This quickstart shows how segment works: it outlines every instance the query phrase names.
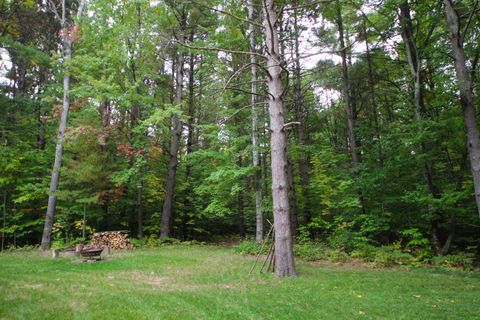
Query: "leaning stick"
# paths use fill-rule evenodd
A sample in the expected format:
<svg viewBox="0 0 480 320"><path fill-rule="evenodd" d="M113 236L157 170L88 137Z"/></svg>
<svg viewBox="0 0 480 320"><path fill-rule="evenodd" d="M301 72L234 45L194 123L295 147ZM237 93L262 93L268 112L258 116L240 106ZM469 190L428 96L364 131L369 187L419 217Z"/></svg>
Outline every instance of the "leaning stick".
<svg viewBox="0 0 480 320"><path fill-rule="evenodd" d="M248 274L250 275L254 269L258 261L261 254L266 243L266 241L264 241L260 250L259 253L258 253L255 261L254 264L250 270ZM265 239L266 240L268 240L269 236L273 229L273 225L272 225Z"/></svg>
<svg viewBox="0 0 480 320"><path fill-rule="evenodd" d="M270 255L274 249L274 244L272 241L272 244L269 249L267 256L260 270L260 272L263 272L263 270L268 260L271 259ZM268 267L267 270L268 272Z"/></svg>

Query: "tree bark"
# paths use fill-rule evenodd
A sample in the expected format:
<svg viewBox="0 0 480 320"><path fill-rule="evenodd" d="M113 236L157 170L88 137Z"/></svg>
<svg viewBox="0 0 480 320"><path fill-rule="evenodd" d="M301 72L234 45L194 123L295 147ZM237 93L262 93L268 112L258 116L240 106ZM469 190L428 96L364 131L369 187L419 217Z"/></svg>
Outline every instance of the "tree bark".
<svg viewBox="0 0 480 320"><path fill-rule="evenodd" d="M64 52L64 60L66 65L63 78L63 89L64 93L63 100L63 106L57 138L54 164L53 167L49 191L48 203L43 232L41 244L41 250L45 251L50 249L51 241L51 236L56 206L58 185L60 173L63 150L63 143L67 122L68 115L70 104L70 95L69 91L70 83L70 76L68 70L68 65L71 60L71 48L72 44L67 34L63 38Z"/></svg>
<svg viewBox="0 0 480 320"><path fill-rule="evenodd" d="M38 146L40 150L45 150L46 142L46 136L45 138L46 132L46 125L47 119L46 115L41 112L41 109L39 112L39 119L40 125L38 137Z"/></svg>
<svg viewBox="0 0 480 320"><path fill-rule="evenodd" d="M364 39L366 47L366 53L368 69L368 79L371 104L371 111L373 115L374 135L378 149L378 160L381 167L383 167L384 163L384 157L382 147L378 114L378 109L376 96L375 89L375 85L373 68L372 57L370 47L370 42L368 38L368 33L366 23L367 18L363 15L362 28L363 26Z"/></svg>
<svg viewBox="0 0 480 320"><path fill-rule="evenodd" d="M245 233L244 214L244 199L243 188L240 188L240 189L237 195L237 209L238 225L238 229L240 237L243 238L245 237ZM237 163L238 167L241 168L243 164L242 157L243 156L239 155ZM242 178L241 181L243 180Z"/></svg>
<svg viewBox="0 0 480 320"><path fill-rule="evenodd" d="M407 0L400 5L400 13L399 18L402 31L402 37L405 44L407 58L411 74L414 79L414 93L415 115L416 120L420 122L424 120L427 111L424 100L424 80L421 73L421 60L413 34L413 30L409 4ZM433 162L426 160L422 166L422 172L423 178L432 197L437 199L441 197L440 191L435 185L433 179ZM433 217L431 224L431 236L433 248L438 255L441 251L442 247L438 235L438 228L440 216L440 212L435 212L431 205L427 209ZM420 141L420 150L421 154L426 154L430 148L422 137Z"/></svg>
<svg viewBox="0 0 480 320"><path fill-rule="evenodd" d="M449 0L443 0L449 32L449 36L452 47L454 57L456 76L459 88L460 98L460 103L463 109L470 163L474 187L477 210L480 218L480 139L477 127L476 113L473 96L472 86L472 82L468 72L463 44L463 36L460 30L460 23L458 14L455 9L453 1Z"/></svg>
<svg viewBox="0 0 480 320"><path fill-rule="evenodd" d="M144 236L143 231L143 210L142 193L143 189L142 180L142 169L140 169L139 179L137 189L137 199L136 203L137 219L137 233L138 239L142 240Z"/></svg>
<svg viewBox="0 0 480 320"><path fill-rule="evenodd" d="M287 155L287 176L288 180L289 198L289 205L290 205L289 209L291 229L292 236L293 238L297 237L298 233L297 231L298 227L298 209L296 199L296 191L294 177L294 173L292 161L289 155Z"/></svg>
<svg viewBox="0 0 480 320"><path fill-rule="evenodd" d="M3 253L4 249L5 237L6 219L6 208L7 194L7 190L5 187L3 195L3 218L2 233L1 250Z"/></svg>
<svg viewBox="0 0 480 320"><path fill-rule="evenodd" d="M340 44L341 48L340 50L342 62L342 73L343 87L347 120L347 133L353 167L354 178L357 181L359 176L360 156L357 149L357 142L355 132L356 121L355 120L355 113L352 106L351 99L351 92L348 67L347 54L347 50L345 40L345 36L342 12L340 2L337 0L336 5L337 14L336 21L338 27ZM364 212L366 211L364 202L363 195L357 183L356 182L358 193L358 198Z"/></svg>
<svg viewBox="0 0 480 320"><path fill-rule="evenodd" d="M263 5L265 18L264 23L266 38L268 81L267 82L269 95L268 100L270 119L271 144L272 193L275 236L275 274L278 276L295 276L296 274L293 253L289 211L288 187L288 183L286 167L287 163L286 155L287 143L286 133L284 129L284 105L283 98L284 90L281 77L282 73L278 31L277 27L278 19L275 7L274 0L264 0Z"/></svg>
<svg viewBox="0 0 480 320"><path fill-rule="evenodd" d="M188 111L186 149L185 179L187 186L185 192L184 207L185 211L182 217L182 236L185 241L188 240L189 227L188 223L193 214L194 209L190 198L193 191L193 187L190 179L192 164L189 157L193 151L194 135L195 105L194 91L195 87L194 83L195 79L195 54L190 51L189 60L188 85ZM189 41L193 43L194 37L194 30L192 30L189 37Z"/></svg>
<svg viewBox="0 0 480 320"><path fill-rule="evenodd" d="M251 76L252 84L251 89L252 93L251 97L252 109L252 154L254 173L253 178L253 182L255 197L256 228L256 241L260 243L263 239L263 215L261 206L262 198L260 184L261 176L261 172L259 164L259 146L258 119L257 96L257 74L256 55L250 55L251 69ZM255 27L253 24L249 24L249 46L251 52L255 52ZM254 19L254 11L253 0L247 0L248 12L248 19L253 22Z"/></svg>
<svg viewBox="0 0 480 320"><path fill-rule="evenodd" d="M172 208L174 192L176 176L176 172L178 161L178 153L181 135L182 133L182 124L179 116L175 114L170 147L170 160L169 162L167 178L165 190L165 198L163 206L160 234L160 238L165 238L169 237L171 224L172 212ZM175 77L176 84L175 103L179 109L182 102L183 80L183 76L184 58L183 53L179 52L178 53L176 64ZM183 44L184 41L184 26L182 26L178 41Z"/></svg>
<svg viewBox="0 0 480 320"><path fill-rule="evenodd" d="M302 79L301 72L299 40L300 34L300 29L298 22L297 9L295 9L293 13L294 31L294 52L295 56L294 61L294 88L293 103L294 107L295 121L300 123L296 127L296 132L297 138L301 146L306 146L307 144L306 125L304 115L305 111L302 88ZM309 223L312 215L309 206L307 189L309 182L309 175L310 167L308 154L302 150L299 157L298 164L300 172L300 178L301 194L304 200L303 213L306 222ZM294 5L298 5L298 1L296 1ZM297 221L298 217L294 219Z"/></svg>
<svg viewBox="0 0 480 320"><path fill-rule="evenodd" d="M83 213L82 230L82 238L85 239L86 229L86 208L87 204L85 202L83 205Z"/></svg>
<svg viewBox="0 0 480 320"><path fill-rule="evenodd" d="M56 193L58 189L58 185L63 151L63 143L67 122L68 115L70 104L70 95L69 91L70 85L70 76L68 66L71 60L72 52L72 40L75 35L71 34L70 23L67 23L66 9L65 0L62 3L62 13L61 22L63 33L62 41L63 43L64 59L65 67L64 65L63 88L64 93L63 100L63 105L57 138L55 156L50 185L48 203L41 243L41 250L45 251L50 249L51 241L51 235L52 231L57 199ZM81 17L85 0L80 0L77 12L77 20Z"/></svg>

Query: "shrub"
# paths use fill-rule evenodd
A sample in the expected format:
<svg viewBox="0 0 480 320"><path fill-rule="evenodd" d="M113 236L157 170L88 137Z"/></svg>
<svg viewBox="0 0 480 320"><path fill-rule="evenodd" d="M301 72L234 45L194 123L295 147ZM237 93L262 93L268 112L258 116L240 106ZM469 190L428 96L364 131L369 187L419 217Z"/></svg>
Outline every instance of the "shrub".
<svg viewBox="0 0 480 320"><path fill-rule="evenodd" d="M343 263L347 262L351 260L350 256L345 252L341 250L337 249L333 249L335 250L329 250L326 252L328 261L335 262L335 263L338 262Z"/></svg>
<svg viewBox="0 0 480 320"><path fill-rule="evenodd" d="M170 245L177 245L181 243L181 241L175 238L167 237L159 239L157 239L156 235L151 235L148 239L152 241L153 242L165 245L165 244ZM148 244L148 243L149 242L145 243ZM158 247L158 244L157 245Z"/></svg>
<svg viewBox="0 0 480 320"><path fill-rule="evenodd" d="M57 240L53 240L51 244L51 248L54 249L60 249L65 247L65 244L63 239L55 239Z"/></svg>
<svg viewBox="0 0 480 320"><path fill-rule="evenodd" d="M395 245L384 246L377 248L373 262L373 266L378 267L389 267L397 265L411 265L414 261L414 257L407 253L401 252L399 244L393 244Z"/></svg>
<svg viewBox="0 0 480 320"><path fill-rule="evenodd" d="M351 252L350 256L353 258L360 259L366 262L373 262L375 259L378 249L378 247L375 247L371 245L361 245L363 246L358 246L356 249Z"/></svg>
<svg viewBox="0 0 480 320"><path fill-rule="evenodd" d="M145 244L144 240L136 239L137 238L132 238L128 240L130 241L130 243L136 248L143 247Z"/></svg>
<svg viewBox="0 0 480 320"><path fill-rule="evenodd" d="M293 249L294 251L294 255L304 260L309 261L323 260L327 260L327 253L326 255L327 247L324 245L319 243L309 242L301 242L296 244L295 244Z"/></svg>
<svg viewBox="0 0 480 320"><path fill-rule="evenodd" d="M24 252L35 251L39 249L39 245L28 245L20 247L12 246L8 247L5 251L10 252Z"/></svg>
<svg viewBox="0 0 480 320"><path fill-rule="evenodd" d="M233 247L234 251L240 254L245 255L256 255L260 253L261 250L263 254L267 254L270 246L270 242L269 242L264 245L262 250L262 244L258 243L254 240L246 240Z"/></svg>
<svg viewBox="0 0 480 320"><path fill-rule="evenodd" d="M473 265L475 254L471 253L460 252L456 254L434 257L432 260L433 264L437 266L444 267L448 269L455 269L460 268L464 270L473 270Z"/></svg>
<svg viewBox="0 0 480 320"><path fill-rule="evenodd" d="M329 245L332 247L348 253L352 252L354 250L359 247L369 244L369 239L358 232L356 232L346 228L337 228L334 232L329 239Z"/></svg>
<svg viewBox="0 0 480 320"><path fill-rule="evenodd" d="M351 259L347 253L340 249L331 248L326 245L322 243L316 242L303 242L294 245L294 255L297 257L306 261L313 261L324 260L334 262L346 262Z"/></svg>

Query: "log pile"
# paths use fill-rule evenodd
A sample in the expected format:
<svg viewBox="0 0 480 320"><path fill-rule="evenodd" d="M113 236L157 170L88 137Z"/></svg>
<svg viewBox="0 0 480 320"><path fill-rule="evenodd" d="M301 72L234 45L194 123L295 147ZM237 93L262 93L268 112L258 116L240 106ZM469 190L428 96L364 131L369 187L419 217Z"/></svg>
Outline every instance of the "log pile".
<svg viewBox="0 0 480 320"><path fill-rule="evenodd" d="M104 232L98 232L93 234L91 243L90 243L89 247L98 248L103 248L107 247L111 249L133 249L133 245L129 242L128 231L108 231Z"/></svg>

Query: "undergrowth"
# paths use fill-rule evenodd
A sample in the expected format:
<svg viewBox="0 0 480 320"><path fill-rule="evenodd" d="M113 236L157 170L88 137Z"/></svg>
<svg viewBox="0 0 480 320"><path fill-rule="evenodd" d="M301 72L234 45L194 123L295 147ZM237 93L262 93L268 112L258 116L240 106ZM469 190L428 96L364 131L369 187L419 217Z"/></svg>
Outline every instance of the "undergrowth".
<svg viewBox="0 0 480 320"><path fill-rule="evenodd" d="M358 246L349 252L329 245L321 242L307 241L298 241L294 245L294 255L298 258L307 261L327 261L337 263L346 263L355 260L359 260L375 268L381 268L398 266L421 267L438 267L446 269L453 269L474 270L475 254L462 252L441 256L434 256L430 251L427 255L424 250L413 251L402 247L399 243L383 246L376 246L365 244ZM256 255L260 253L267 254L271 243L262 244L250 239L248 239L233 247L235 252L244 255Z"/></svg>

